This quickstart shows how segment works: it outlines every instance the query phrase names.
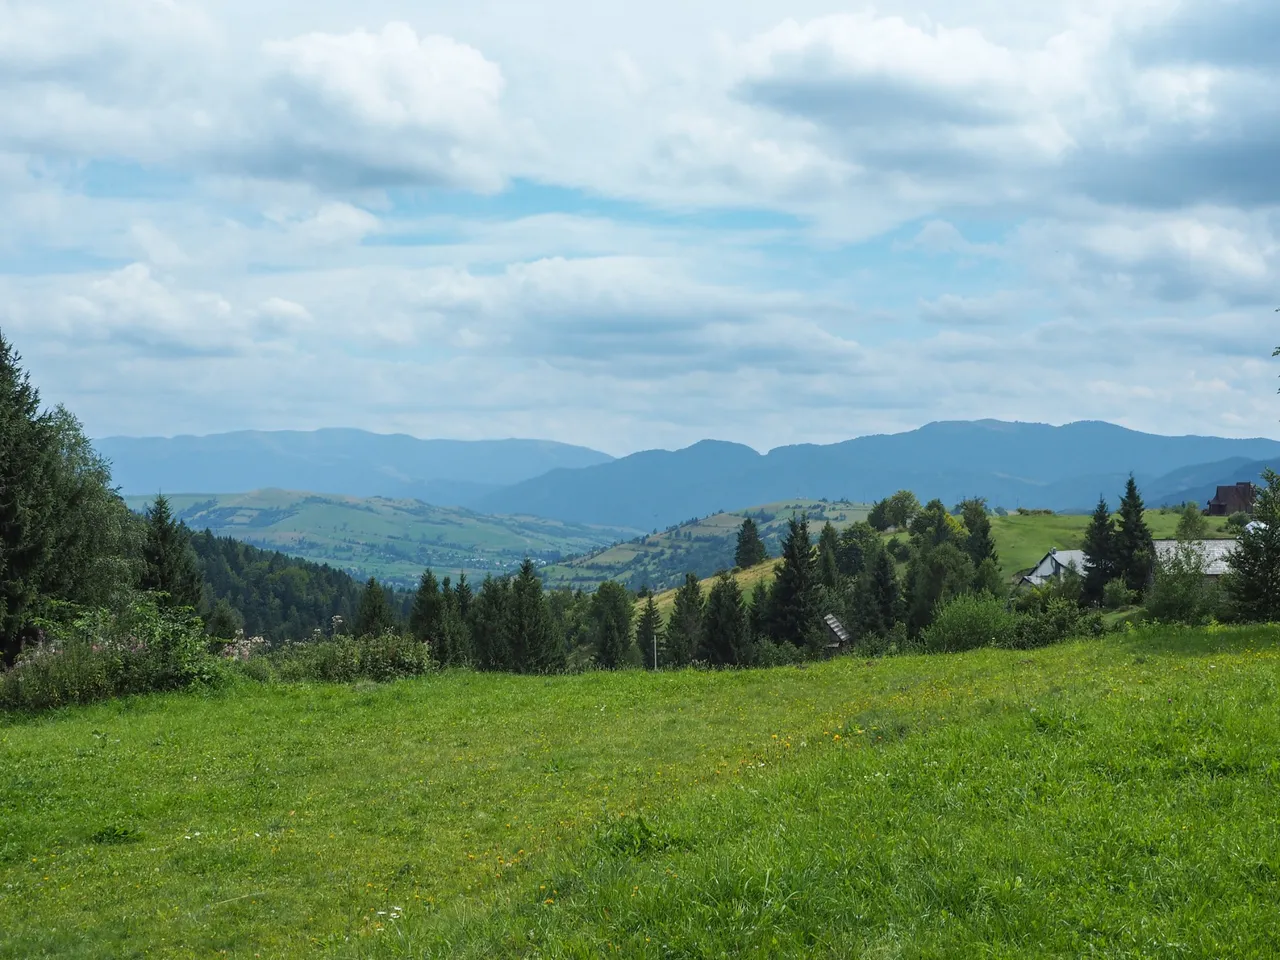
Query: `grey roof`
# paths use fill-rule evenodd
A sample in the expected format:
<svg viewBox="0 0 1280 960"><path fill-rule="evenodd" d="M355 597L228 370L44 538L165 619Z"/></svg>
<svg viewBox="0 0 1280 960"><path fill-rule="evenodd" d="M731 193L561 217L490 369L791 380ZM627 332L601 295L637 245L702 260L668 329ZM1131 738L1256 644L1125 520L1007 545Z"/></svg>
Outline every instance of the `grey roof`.
<svg viewBox="0 0 1280 960"><path fill-rule="evenodd" d="M1232 540L1210 540L1190 541L1189 543L1199 551L1204 559L1205 574L1209 576L1220 576L1229 570L1228 558L1238 545L1238 540ZM1154 541L1157 558L1164 559L1172 555L1178 544L1177 540L1163 539Z"/></svg>

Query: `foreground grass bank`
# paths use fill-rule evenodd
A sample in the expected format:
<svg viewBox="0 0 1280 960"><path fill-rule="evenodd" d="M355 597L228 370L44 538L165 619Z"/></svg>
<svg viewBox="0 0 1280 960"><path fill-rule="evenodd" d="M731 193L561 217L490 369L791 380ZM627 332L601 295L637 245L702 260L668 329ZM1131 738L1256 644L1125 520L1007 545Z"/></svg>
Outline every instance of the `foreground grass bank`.
<svg viewBox="0 0 1280 960"><path fill-rule="evenodd" d="M538 679L453 673L385 686L242 686L211 696L154 696L3 723L0 742L0 956L681 956L1268 956L1280 936L1280 841L1275 798L1280 783L1279 630L1156 631L1025 652L994 650L728 673L615 674Z"/></svg>

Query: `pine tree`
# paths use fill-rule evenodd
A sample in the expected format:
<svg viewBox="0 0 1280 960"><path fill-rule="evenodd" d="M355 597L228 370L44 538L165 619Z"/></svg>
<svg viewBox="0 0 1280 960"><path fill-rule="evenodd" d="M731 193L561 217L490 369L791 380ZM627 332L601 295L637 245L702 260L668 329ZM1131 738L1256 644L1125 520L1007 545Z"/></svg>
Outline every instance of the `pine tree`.
<svg viewBox="0 0 1280 960"><path fill-rule="evenodd" d="M620 584L614 581L604 581L592 597L590 608L596 663L606 669L615 669L625 664L628 651L631 645L631 630L634 611L634 603L628 591Z"/></svg>
<svg viewBox="0 0 1280 960"><path fill-rule="evenodd" d="M762 563L768 556L766 547L759 534L757 526L752 518L747 517L743 522L739 530L735 555L735 565L744 570Z"/></svg>
<svg viewBox="0 0 1280 960"><path fill-rule="evenodd" d="M487 574L471 607L469 621L470 631L477 664L484 669L495 670L516 670L511 633L511 581L506 578L497 578Z"/></svg>
<svg viewBox="0 0 1280 960"><path fill-rule="evenodd" d="M1263 472L1264 485L1258 491L1254 511L1254 519L1260 522L1241 536L1238 547L1229 556L1229 572L1223 579L1223 588L1233 616L1247 622L1280 622L1280 475L1269 468Z"/></svg>
<svg viewBox="0 0 1280 960"><path fill-rule="evenodd" d="M472 663L474 658L469 627L462 617L456 591L441 595L441 607L439 623L436 634L434 655L441 666L464 666Z"/></svg>
<svg viewBox="0 0 1280 960"><path fill-rule="evenodd" d="M657 656L662 626L660 613L657 608L653 595L649 592L636 626L636 643L647 667L653 670L658 668Z"/></svg>
<svg viewBox="0 0 1280 960"><path fill-rule="evenodd" d="M1106 584L1117 577L1115 558L1115 531L1105 497L1100 496L1085 534L1083 546L1085 557L1085 567L1082 580L1082 599L1084 603L1095 606L1101 603Z"/></svg>
<svg viewBox="0 0 1280 960"><path fill-rule="evenodd" d="M664 662L677 668L689 665L696 656L703 623L704 600L700 583L695 573L688 573L683 585L677 590L673 611L668 622L664 640Z"/></svg>
<svg viewBox="0 0 1280 960"><path fill-rule="evenodd" d="M724 666L746 664L750 659L750 635L747 610L741 590L736 580L729 573L721 573L712 587L707 602L699 654L699 658L715 666Z"/></svg>
<svg viewBox="0 0 1280 960"><path fill-rule="evenodd" d="M817 567L818 579L821 585L832 591L838 590L840 583L840 574L838 560L840 545L838 533L830 521L826 521L820 533L817 548Z"/></svg>
<svg viewBox="0 0 1280 960"><path fill-rule="evenodd" d="M420 642L430 644L432 655L438 660L444 662L439 649L446 601L451 595L448 591L442 595L437 581L432 571L428 569L421 576L409 617L409 628L412 636Z"/></svg>
<svg viewBox="0 0 1280 960"><path fill-rule="evenodd" d="M173 517L169 502L165 496L159 494L146 514L146 539L142 550L146 567L142 580L142 588L160 595L163 606L196 608L200 603L202 591L202 580L196 556L191 545L189 532L184 525Z"/></svg>
<svg viewBox="0 0 1280 960"><path fill-rule="evenodd" d="M966 530L964 545L966 551L975 567L979 569L986 560L991 560L998 569L998 557L995 546L990 519L987 512L987 503L985 498L975 497L961 501L957 506Z"/></svg>
<svg viewBox="0 0 1280 960"><path fill-rule="evenodd" d="M468 621L470 614L470 610L474 597L471 586L467 579L465 571L459 573L459 578L454 591L457 602L458 612L464 622Z"/></svg>
<svg viewBox="0 0 1280 960"><path fill-rule="evenodd" d="M226 598L220 598L214 605L206 623L206 632L215 639L230 641L235 639L238 633L242 631L244 626L244 619L231 605Z"/></svg>
<svg viewBox="0 0 1280 960"><path fill-rule="evenodd" d="M531 559L526 558L511 585L509 626L513 668L518 672L531 673L552 673L563 669L565 657L563 647L558 643L551 621L549 608L541 580Z"/></svg>
<svg viewBox="0 0 1280 960"><path fill-rule="evenodd" d="M853 622L847 625L859 637L867 636L884 637L890 633L897 619L899 600L899 590L895 566L892 557L886 549L878 549L855 582L851 604Z"/></svg>
<svg viewBox="0 0 1280 960"><path fill-rule="evenodd" d="M1145 520L1144 505L1133 476L1129 476L1118 512L1118 523L1114 541L1114 557L1117 575L1124 579L1126 585L1131 591L1142 592L1146 590L1152 573L1155 557L1153 539Z"/></svg>
<svg viewBox="0 0 1280 960"><path fill-rule="evenodd" d="M801 647L809 642L812 630L816 627L819 614L817 603L817 583L812 544L809 537L807 514L789 521L787 534L782 545L782 561L777 570L770 601L772 618L771 633L777 642L788 642Z"/></svg>
<svg viewBox="0 0 1280 960"><path fill-rule="evenodd" d="M362 594L355 622L355 633L356 637L377 636L395 630L395 618L386 592L376 578L370 577Z"/></svg>
<svg viewBox="0 0 1280 960"><path fill-rule="evenodd" d="M0 334L0 651L5 662L11 662L19 650L30 609L39 596L39 586L52 556L52 523L56 506L52 485L53 457L48 418L40 413L39 393L19 365L21 359Z"/></svg>

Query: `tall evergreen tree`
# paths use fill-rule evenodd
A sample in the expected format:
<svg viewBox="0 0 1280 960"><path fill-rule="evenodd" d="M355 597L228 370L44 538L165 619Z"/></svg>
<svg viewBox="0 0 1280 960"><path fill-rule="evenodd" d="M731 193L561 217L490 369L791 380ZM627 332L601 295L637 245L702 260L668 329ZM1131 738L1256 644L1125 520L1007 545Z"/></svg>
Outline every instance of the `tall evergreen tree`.
<svg viewBox="0 0 1280 960"><path fill-rule="evenodd" d="M715 666L741 665L749 662L751 645L747 610L741 590L737 582L730 574L722 572L715 581L708 597L704 619L699 658Z"/></svg>
<svg viewBox="0 0 1280 960"><path fill-rule="evenodd" d="M985 498L975 497L961 501L957 506L966 531L964 545L965 550L975 567L979 569L985 560L991 560L998 568L998 558Z"/></svg>
<svg viewBox="0 0 1280 960"><path fill-rule="evenodd" d="M770 601L772 619L771 632L776 641L802 646L808 643L819 618L817 582L812 544L809 536L807 515L790 518L787 534L782 545L782 561L775 573L775 580Z"/></svg>
<svg viewBox="0 0 1280 960"><path fill-rule="evenodd" d="M1122 577L1131 591L1145 592L1152 573L1155 557L1153 540L1150 530L1145 521L1144 505L1133 476L1130 474L1118 511L1118 522L1114 540L1114 558L1118 575Z"/></svg>
<svg viewBox="0 0 1280 960"><path fill-rule="evenodd" d="M839 535L831 522L827 520L820 533L817 546L817 570L819 583L830 591L838 590L840 583L840 573L838 559L840 548Z"/></svg>
<svg viewBox="0 0 1280 960"><path fill-rule="evenodd" d="M596 663L606 669L615 669L625 664L631 644L631 631L634 613L634 601L624 586L614 581L604 581L592 597L590 608Z"/></svg>
<svg viewBox="0 0 1280 960"><path fill-rule="evenodd" d="M1280 622L1280 474L1269 468L1263 472L1264 485L1258 490L1254 508L1254 518L1258 523L1242 534L1237 549L1230 554L1228 574L1223 578L1223 588L1232 613L1236 618L1249 622Z"/></svg>
<svg viewBox="0 0 1280 960"><path fill-rule="evenodd" d="M375 636L395 630L396 625L393 611L385 590L375 577L370 577L365 586L356 615L355 636Z"/></svg>
<svg viewBox="0 0 1280 960"><path fill-rule="evenodd" d="M142 580L143 589L163 595L162 603L167 606L196 608L200 604L202 580L189 532L184 525L173 516L169 502L165 496L159 494L146 514L146 538L143 548L145 570Z"/></svg>
<svg viewBox="0 0 1280 960"><path fill-rule="evenodd" d="M662 621L651 591L645 599L645 604L636 625L636 643L647 667L655 671L658 667L658 644L661 639Z"/></svg>
<svg viewBox="0 0 1280 960"><path fill-rule="evenodd" d="M470 631L467 622L462 618L456 591L440 594L441 606L438 626L436 628L433 654L441 666L463 666L474 662Z"/></svg>
<svg viewBox="0 0 1280 960"><path fill-rule="evenodd" d="M21 646L23 630L32 607L39 595L39 585L52 556L52 523L56 507L53 489L54 458L48 417L40 412L39 394L20 364L20 357L0 334L0 652L9 663Z"/></svg>
<svg viewBox="0 0 1280 960"><path fill-rule="evenodd" d="M871 636L884 637L889 634L898 618L899 588L897 575L893 559L886 549L877 549L855 582L851 604L853 622L847 625L859 637Z"/></svg>
<svg viewBox="0 0 1280 960"><path fill-rule="evenodd" d="M1110 512L1105 497L1100 496L1085 534L1083 545L1085 560L1082 582L1082 601L1089 605L1101 604L1106 584L1117 577L1115 554L1115 532Z"/></svg>
<svg viewBox="0 0 1280 960"><path fill-rule="evenodd" d="M511 632L511 581L507 578L497 578L487 574L471 606L469 624L476 661L482 668L490 670L518 670L515 660Z"/></svg>
<svg viewBox="0 0 1280 960"><path fill-rule="evenodd" d="M465 571L459 573L459 578L454 591L457 602L458 612L464 622L468 621L470 614L470 610L474 597L472 588L467 579Z"/></svg>
<svg viewBox="0 0 1280 960"><path fill-rule="evenodd" d="M541 579L532 560L526 557L512 583L510 601L510 640L512 648L514 670L526 673L554 673L564 668L565 652L556 635L551 620L549 607Z"/></svg>
<svg viewBox="0 0 1280 960"><path fill-rule="evenodd" d="M743 570L755 566L767 559L767 551L754 520L748 516L743 522L739 530L735 555L735 565Z"/></svg>
<svg viewBox="0 0 1280 960"><path fill-rule="evenodd" d="M677 667L688 666L696 656L703 623L704 601L701 585L696 574L688 573L684 583L676 592L673 611L669 619L665 633L663 650L665 663Z"/></svg>
<svg viewBox="0 0 1280 960"><path fill-rule="evenodd" d="M439 585L432 571L428 569L421 575L409 617L409 630L415 639L430 646L432 656L439 662L444 662L440 642L446 602L451 597L450 593L441 594Z"/></svg>

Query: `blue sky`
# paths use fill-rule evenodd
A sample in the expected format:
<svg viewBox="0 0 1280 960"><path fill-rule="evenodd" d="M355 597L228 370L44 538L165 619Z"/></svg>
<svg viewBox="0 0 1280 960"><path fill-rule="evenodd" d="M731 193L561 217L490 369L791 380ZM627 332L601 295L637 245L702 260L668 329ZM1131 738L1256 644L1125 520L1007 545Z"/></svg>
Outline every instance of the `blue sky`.
<svg viewBox="0 0 1280 960"><path fill-rule="evenodd" d="M0 322L51 401L70 405L95 437L344 426L444 437L548 437L621 453L715 437L767 448L910 428L934 419L1110 420L1153 432L1275 436L1280 249L1280 8L1273 0L1084 0L1014 5L993 1L856 3L756 0L472 2L172 0L12 0L0 6Z"/></svg>

